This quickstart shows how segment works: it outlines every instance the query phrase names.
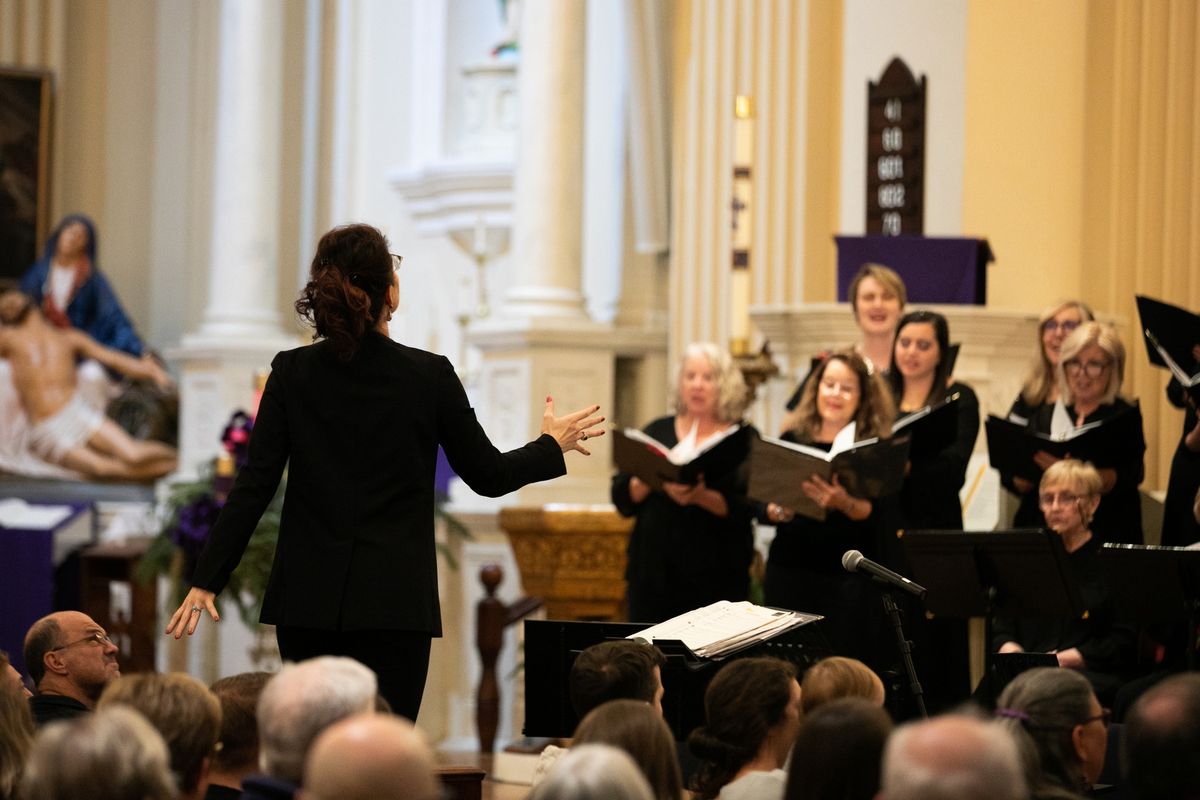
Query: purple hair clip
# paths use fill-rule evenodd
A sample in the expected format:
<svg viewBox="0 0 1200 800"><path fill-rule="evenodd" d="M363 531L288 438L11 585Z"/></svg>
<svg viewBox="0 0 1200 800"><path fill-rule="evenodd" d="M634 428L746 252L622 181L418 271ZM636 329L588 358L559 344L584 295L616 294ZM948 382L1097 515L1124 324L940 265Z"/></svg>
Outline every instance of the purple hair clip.
<svg viewBox="0 0 1200 800"><path fill-rule="evenodd" d="M1007 708L999 708L995 710L995 715L1002 718L1015 719L1023 723L1028 723L1031 719L1028 713L1019 710Z"/></svg>

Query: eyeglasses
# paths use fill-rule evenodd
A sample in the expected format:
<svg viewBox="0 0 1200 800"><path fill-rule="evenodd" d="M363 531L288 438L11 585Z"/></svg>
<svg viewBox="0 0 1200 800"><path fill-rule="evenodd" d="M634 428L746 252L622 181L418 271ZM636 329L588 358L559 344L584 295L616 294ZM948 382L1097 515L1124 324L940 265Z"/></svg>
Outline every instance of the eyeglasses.
<svg viewBox="0 0 1200 800"><path fill-rule="evenodd" d="M1061 505L1072 505L1080 499L1080 495L1067 492L1061 492L1059 493L1046 493L1040 494L1038 499L1040 507L1047 508L1051 507L1057 503Z"/></svg>
<svg viewBox="0 0 1200 800"><path fill-rule="evenodd" d="M1063 367L1066 373L1071 376L1077 376L1081 371L1087 378L1097 378L1101 376L1111 363L1110 361L1089 361L1085 363L1081 363L1074 358L1063 363Z"/></svg>
<svg viewBox="0 0 1200 800"><path fill-rule="evenodd" d="M1055 333L1061 330L1064 334L1068 334L1074 331L1081 323L1078 321L1069 320L1060 322L1056 320L1052 319L1044 323L1042 327L1043 332Z"/></svg>
<svg viewBox="0 0 1200 800"><path fill-rule="evenodd" d="M1085 725L1096 721L1100 721L1106 729L1109 727L1112 714L1111 709L1103 708L1100 714L1082 720L1078 725Z"/></svg>
<svg viewBox="0 0 1200 800"><path fill-rule="evenodd" d="M113 641L105 632L95 632L85 637L57 647L51 649L47 652L54 652L66 649L82 643L89 642L105 647L110 646L116 646Z"/></svg>
<svg viewBox="0 0 1200 800"><path fill-rule="evenodd" d="M389 254L392 262L393 271L397 273L400 268L403 257L395 254Z"/></svg>

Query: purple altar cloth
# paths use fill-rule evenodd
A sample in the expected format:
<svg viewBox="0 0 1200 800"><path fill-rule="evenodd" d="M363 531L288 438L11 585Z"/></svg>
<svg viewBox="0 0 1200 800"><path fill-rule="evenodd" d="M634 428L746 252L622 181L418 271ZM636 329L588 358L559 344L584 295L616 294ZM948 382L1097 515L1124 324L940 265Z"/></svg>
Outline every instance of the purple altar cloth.
<svg viewBox="0 0 1200 800"><path fill-rule="evenodd" d="M905 281L909 304L986 304L986 264L995 260L986 239L948 237L892 236L871 235L867 236L834 236L838 250L838 274L837 295L839 300L848 301L847 292L852 278L863 264L871 262L885 265L895 270Z"/></svg>

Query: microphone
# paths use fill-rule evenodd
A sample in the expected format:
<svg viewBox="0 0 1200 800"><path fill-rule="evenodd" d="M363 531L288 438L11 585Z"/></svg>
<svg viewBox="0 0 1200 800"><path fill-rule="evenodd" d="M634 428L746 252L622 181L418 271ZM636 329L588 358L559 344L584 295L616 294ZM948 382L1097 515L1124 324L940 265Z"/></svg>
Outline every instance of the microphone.
<svg viewBox="0 0 1200 800"><path fill-rule="evenodd" d="M926 588L883 566L867 558L858 550L849 550L844 553L841 564L847 572L861 572L894 588L901 590L918 597L923 597L927 592Z"/></svg>

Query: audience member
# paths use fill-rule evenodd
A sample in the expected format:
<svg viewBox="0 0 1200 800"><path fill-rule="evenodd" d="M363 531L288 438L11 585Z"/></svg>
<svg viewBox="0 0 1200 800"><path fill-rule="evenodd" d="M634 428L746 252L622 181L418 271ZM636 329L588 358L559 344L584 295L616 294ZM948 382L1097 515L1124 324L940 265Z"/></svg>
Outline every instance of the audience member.
<svg viewBox="0 0 1200 800"><path fill-rule="evenodd" d="M576 747L562 757L548 775L530 794L529 800L654 800L654 794L645 777L629 755L619 748L600 744L589 744Z"/></svg>
<svg viewBox="0 0 1200 800"><path fill-rule="evenodd" d="M703 800L718 797L722 800L765 799L782 797L788 775L782 768L791 750L799 725L801 692L792 663L772 658L746 658L731 662L720 670L712 680L705 693L705 725L692 731L688 745L701 762L690 788Z"/></svg>
<svg viewBox="0 0 1200 800"><path fill-rule="evenodd" d="M962 715L945 715L900 726L891 736L885 748L881 771L881 789L878 800L1026 800L1028 795L1017 745L1006 731L997 724Z"/></svg>
<svg viewBox="0 0 1200 800"><path fill-rule="evenodd" d="M664 655L654 646L640 640L617 640L598 643L583 650L572 665L569 677L569 693L572 707L580 718L601 704L614 699L642 700L653 705L661 714L664 691L662 682L661 667L666 664Z"/></svg>
<svg viewBox="0 0 1200 800"><path fill-rule="evenodd" d="M46 727L36 738L22 783L20 797L27 800L177 800L176 787L170 771L166 746L157 731L139 714L126 707L111 707L100 712Z"/></svg>
<svg viewBox="0 0 1200 800"><path fill-rule="evenodd" d="M433 752L421 731L405 718L368 713L354 716L333 724L317 737L305 766L302 799L307 800L438 800L440 793Z"/></svg>
<svg viewBox="0 0 1200 800"><path fill-rule="evenodd" d="M1102 770L1107 747L1108 711L1101 708L1089 681L1075 670L1049 667L1029 670L1015 677L999 696L995 713L1013 733L1021 750L1032 800L1051 798L1078 798L1090 789Z"/></svg>
<svg viewBox="0 0 1200 800"><path fill-rule="evenodd" d="M12 664L8 654L4 651L0 649L0 683L7 677L15 688L25 698L31 697L32 693L26 685L20 673Z"/></svg>
<svg viewBox="0 0 1200 800"><path fill-rule="evenodd" d="M306 756L318 735L334 723L353 715L373 712L377 690L376 676L370 669L353 659L333 656L321 656L296 663L287 663L265 686L257 707L261 775L248 776L243 781L243 799L248 800L273 800L277 798L291 798L302 780Z"/></svg>
<svg viewBox="0 0 1200 800"><path fill-rule="evenodd" d="M51 721L76 717L93 709L103 689L121 674L117 658L118 649L101 626L85 614L75 611L61 611L41 618L32 625L24 640L24 659L36 692L29 702L36 722L39 727Z"/></svg>
<svg viewBox="0 0 1200 800"><path fill-rule="evenodd" d="M215 696L203 683L190 675L177 673L142 673L119 678L104 690L97 705L98 710L122 704L142 714L159 732L167 746L172 770L181 800L200 800L206 795L210 759L218 742L221 725L221 707Z"/></svg>
<svg viewBox="0 0 1200 800"><path fill-rule="evenodd" d="M241 794L243 779L257 770L259 747L256 708L264 687L272 675L266 672L249 672L222 678L209 687L221 705L220 746L212 757L209 774L209 786L205 800L236 800Z"/></svg>
<svg viewBox="0 0 1200 800"><path fill-rule="evenodd" d="M10 800L16 796L16 789L32 743L35 729L31 712L26 698L28 694L4 651L0 650L0 800ZM5 673L10 672L16 675L16 680L9 680Z"/></svg>
<svg viewBox="0 0 1200 800"><path fill-rule="evenodd" d="M1123 772L1132 796L1138 800L1197 800L1200 796L1200 673L1185 673L1166 679L1139 698L1126 718L1123 733Z"/></svg>
<svg viewBox="0 0 1200 800"><path fill-rule="evenodd" d="M856 659L837 656L833 656L820 660L805 672L801 686L801 701L803 714L807 715L823 704L834 700L846 698L859 698L868 700L881 707L885 700L885 690L881 679L864 663Z"/></svg>
<svg viewBox="0 0 1200 800"><path fill-rule="evenodd" d="M682 793L682 779L673 736L660 711L642 700L612 700L597 707L587 714L576 729L573 739L573 746L584 744L606 744L619 747L630 755L646 777L657 800L680 800Z"/></svg>
<svg viewBox="0 0 1200 800"><path fill-rule="evenodd" d="M880 765L884 747L893 727L891 719L875 700L861 697L846 697L821 704L819 708L804 714L792 753L787 785L784 796L785 800L873 800L880 788Z"/></svg>

